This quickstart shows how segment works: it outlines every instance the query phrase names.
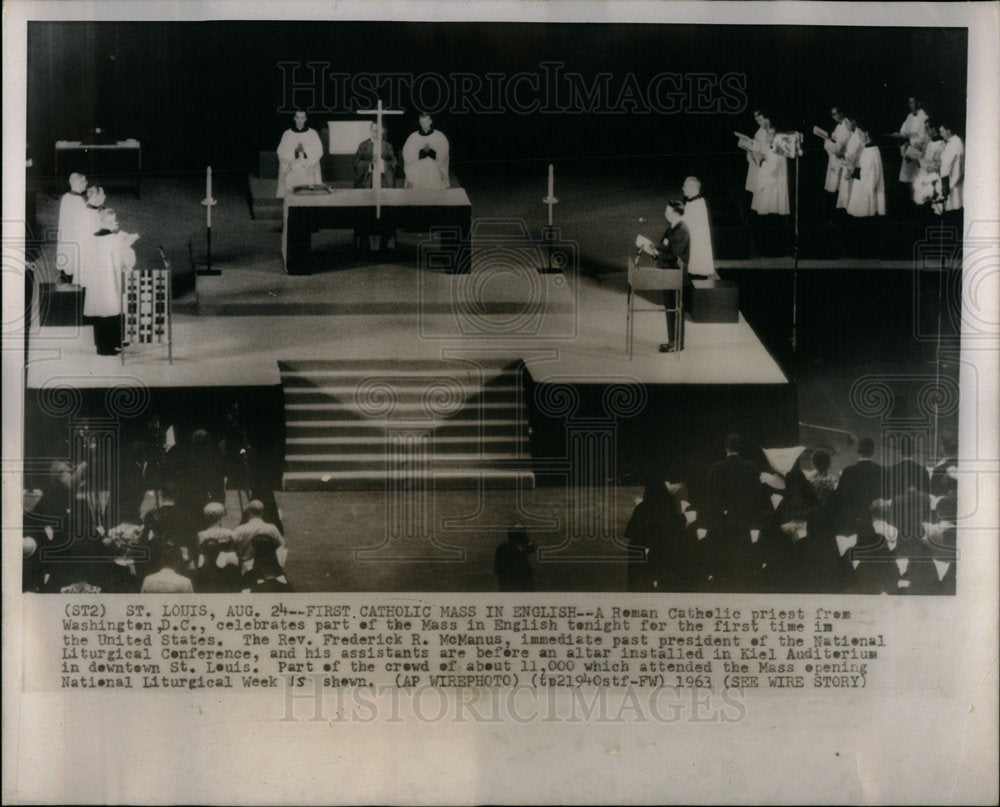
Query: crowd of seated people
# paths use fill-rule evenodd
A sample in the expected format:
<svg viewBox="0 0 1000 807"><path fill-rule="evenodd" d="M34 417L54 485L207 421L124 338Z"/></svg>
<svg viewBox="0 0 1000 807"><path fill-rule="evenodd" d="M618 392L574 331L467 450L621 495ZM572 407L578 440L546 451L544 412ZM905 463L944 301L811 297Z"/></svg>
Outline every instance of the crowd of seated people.
<svg viewBox="0 0 1000 807"><path fill-rule="evenodd" d="M946 437L942 459L929 470L907 455L888 468L875 462L873 440L859 440L857 462L843 469L839 476L831 472L831 457L825 449L787 451L781 468L765 454L759 463L745 457L742 438L731 434L725 442L725 457L707 468L680 462L648 483L625 531L629 556L627 584L631 591L684 591L891 594L949 594L955 591L956 560L956 441ZM807 458L813 468L803 470Z"/></svg>
<svg viewBox="0 0 1000 807"><path fill-rule="evenodd" d="M232 593L246 591L291 591L283 569L287 550L273 496L267 497L270 506L255 498L243 507L244 497L240 492L242 520L232 528L224 527L227 463L205 430L195 430L188 441L172 447L162 472L150 473L145 448L135 443L120 466L116 496L88 489L93 480L107 475L83 462L74 468L68 462L54 462L35 506L26 508L23 537L23 589L38 592L167 592Z"/></svg>

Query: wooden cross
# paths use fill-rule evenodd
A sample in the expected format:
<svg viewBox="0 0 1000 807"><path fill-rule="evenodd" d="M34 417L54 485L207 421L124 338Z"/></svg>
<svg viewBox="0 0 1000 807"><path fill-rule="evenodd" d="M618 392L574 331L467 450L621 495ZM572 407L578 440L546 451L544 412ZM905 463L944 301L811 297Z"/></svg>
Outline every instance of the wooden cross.
<svg viewBox="0 0 1000 807"><path fill-rule="evenodd" d="M358 115L376 115L376 141L373 146L372 183L375 194L376 217L380 219L380 193L383 169L382 148L383 126L382 115L390 115L403 114L403 110L388 110L383 108L381 99L379 99L375 110L357 110Z"/></svg>

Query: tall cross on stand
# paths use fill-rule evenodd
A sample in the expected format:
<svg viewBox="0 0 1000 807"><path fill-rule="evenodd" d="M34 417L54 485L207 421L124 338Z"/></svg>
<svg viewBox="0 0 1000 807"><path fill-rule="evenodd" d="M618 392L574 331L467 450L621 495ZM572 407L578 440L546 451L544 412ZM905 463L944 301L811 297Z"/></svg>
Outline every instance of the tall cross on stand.
<svg viewBox="0 0 1000 807"><path fill-rule="evenodd" d="M373 110L357 110L358 115L376 115L376 141L373 145L372 184L375 193L376 215L377 219L381 217L381 207L380 192L383 172L382 143L384 129L382 119L383 115L402 115L404 110L392 110L384 109L380 98L377 104L377 108Z"/></svg>

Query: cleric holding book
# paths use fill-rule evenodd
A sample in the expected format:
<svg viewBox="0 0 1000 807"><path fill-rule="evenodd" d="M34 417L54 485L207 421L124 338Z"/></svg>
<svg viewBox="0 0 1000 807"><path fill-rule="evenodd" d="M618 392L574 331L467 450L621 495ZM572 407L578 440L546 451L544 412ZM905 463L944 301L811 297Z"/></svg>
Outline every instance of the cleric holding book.
<svg viewBox="0 0 1000 807"><path fill-rule="evenodd" d="M322 144L317 132L306 125L306 113L300 109L294 113L293 126L284 132L277 148L279 167L276 197L283 198L288 191L300 185L322 185L320 162L323 151Z"/></svg>
<svg viewBox="0 0 1000 807"><path fill-rule="evenodd" d="M433 126L431 115L421 112L418 118L419 129L411 134L404 144L402 153L407 188L440 189L449 187L449 143L447 137Z"/></svg>

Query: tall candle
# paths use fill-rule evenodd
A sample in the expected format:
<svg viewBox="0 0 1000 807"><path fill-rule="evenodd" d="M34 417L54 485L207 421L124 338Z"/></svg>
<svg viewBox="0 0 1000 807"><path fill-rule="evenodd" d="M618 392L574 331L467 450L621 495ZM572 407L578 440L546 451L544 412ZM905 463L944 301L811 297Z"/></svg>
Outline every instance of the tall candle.
<svg viewBox="0 0 1000 807"><path fill-rule="evenodd" d="M212 223L211 219L212 199L212 169L209 165L207 169L206 180L206 200L207 222L207 227L211 227Z"/></svg>
<svg viewBox="0 0 1000 807"><path fill-rule="evenodd" d="M548 169L548 198L552 199L554 191L554 168L553 164L549 164Z"/></svg>

